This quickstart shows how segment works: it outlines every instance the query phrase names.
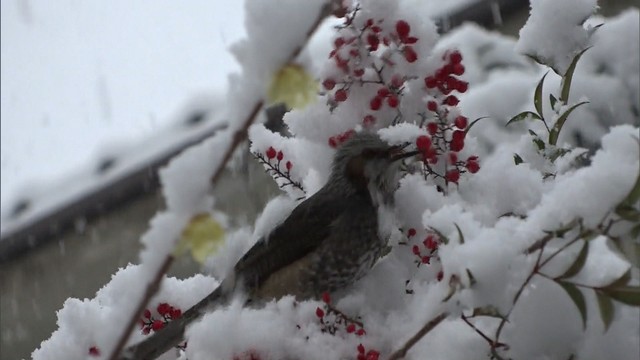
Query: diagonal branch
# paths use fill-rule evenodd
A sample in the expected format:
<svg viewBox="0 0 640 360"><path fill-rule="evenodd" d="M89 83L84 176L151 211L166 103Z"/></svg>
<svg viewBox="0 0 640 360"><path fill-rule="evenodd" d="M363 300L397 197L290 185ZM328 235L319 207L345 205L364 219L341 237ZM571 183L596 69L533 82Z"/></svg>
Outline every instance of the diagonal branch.
<svg viewBox="0 0 640 360"><path fill-rule="evenodd" d="M157 291L160 283L168 270L173 260L173 254L168 254L152 280L147 286L146 290L144 295L135 308L135 312L131 315L116 344L108 359L116 360L124 347L135 325L140 312L146 307L149 301ZM254 121L257 115L264 104L264 100L261 99L256 102L247 118L243 122L239 129L233 135L233 139L211 178L212 186L216 183L233 154L235 150L247 137L248 129ZM286 63L292 62L300 53L310 38L316 31L320 24L327 16L331 14L334 0L329 0L321 8L317 18L308 31L304 42L292 50L287 58Z"/></svg>
<svg viewBox="0 0 640 360"><path fill-rule="evenodd" d="M404 358L409 350L428 333L432 330L438 325L448 316L448 312L443 312L428 322L415 334L399 349L392 353L388 360L399 360Z"/></svg>

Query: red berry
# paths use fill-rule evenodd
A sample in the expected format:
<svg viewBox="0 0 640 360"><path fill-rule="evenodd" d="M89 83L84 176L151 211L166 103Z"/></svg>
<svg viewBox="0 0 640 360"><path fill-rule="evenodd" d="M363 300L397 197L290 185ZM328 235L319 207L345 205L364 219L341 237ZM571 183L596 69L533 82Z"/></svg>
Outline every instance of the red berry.
<svg viewBox="0 0 640 360"><path fill-rule="evenodd" d="M336 91L334 98L336 102L344 102L347 98L347 91L344 89L340 89Z"/></svg>
<svg viewBox="0 0 640 360"><path fill-rule="evenodd" d="M426 88L431 89L436 87L437 85L437 80L433 77L429 76L424 79Z"/></svg>
<svg viewBox="0 0 640 360"><path fill-rule="evenodd" d="M324 316L324 310L323 310L319 307L317 307L316 312L316 316L319 318L323 318Z"/></svg>
<svg viewBox="0 0 640 360"><path fill-rule="evenodd" d="M329 78L328 78L324 80L322 84L324 88L328 90L332 90L335 87L336 83L333 79Z"/></svg>
<svg viewBox="0 0 640 360"><path fill-rule="evenodd" d="M329 304L331 301L330 294L327 292L323 292L322 295L322 301L327 304Z"/></svg>
<svg viewBox="0 0 640 360"><path fill-rule="evenodd" d="M381 87L377 92L377 96L381 97L385 97L389 95L390 94L390 90L386 87Z"/></svg>
<svg viewBox="0 0 640 360"><path fill-rule="evenodd" d="M453 65L451 73L455 74L456 75L463 75L465 72L465 67L461 64L458 63L458 64Z"/></svg>
<svg viewBox="0 0 640 360"><path fill-rule="evenodd" d="M396 31L401 39L402 39L408 36L410 32L410 26L407 22L403 20L399 20L396 24Z"/></svg>
<svg viewBox="0 0 640 360"><path fill-rule="evenodd" d="M416 146L421 152L425 152L431 148L432 142L430 137L425 135L420 135L416 140Z"/></svg>
<svg viewBox="0 0 640 360"><path fill-rule="evenodd" d="M382 98L377 96L373 98L370 103L370 109L375 111L380 109L380 108L382 104Z"/></svg>
<svg viewBox="0 0 640 360"><path fill-rule="evenodd" d="M451 142L449 147L451 151L457 152L463 149L464 145L464 139L465 135L464 131L458 130L457 130L453 133Z"/></svg>
<svg viewBox="0 0 640 360"><path fill-rule="evenodd" d="M380 353L378 351L374 350L369 350L366 355L366 360L379 360Z"/></svg>
<svg viewBox="0 0 640 360"><path fill-rule="evenodd" d="M361 336L365 335L366 333L364 329L361 328L357 330L356 335Z"/></svg>
<svg viewBox="0 0 640 360"><path fill-rule="evenodd" d="M360 77L364 75L364 69L354 69L354 74L356 77Z"/></svg>
<svg viewBox="0 0 640 360"><path fill-rule="evenodd" d="M278 151L277 154L276 158L277 158L278 161L281 161L283 158L283 153L282 151Z"/></svg>
<svg viewBox="0 0 640 360"><path fill-rule="evenodd" d="M100 351L98 347L97 346L93 346L89 348L89 355L94 356L100 356Z"/></svg>
<svg viewBox="0 0 640 360"><path fill-rule="evenodd" d="M457 162L458 158L456 153L452 152L453 153L449 153L449 161L451 164L455 164Z"/></svg>
<svg viewBox="0 0 640 360"><path fill-rule="evenodd" d="M287 161L285 165L288 172L289 171L290 171L292 167L292 163L289 161Z"/></svg>
<svg viewBox="0 0 640 360"><path fill-rule="evenodd" d="M466 166L467 170L471 173L475 173L478 172L480 167L479 166L478 162L474 160L468 160L466 164Z"/></svg>
<svg viewBox="0 0 640 360"><path fill-rule="evenodd" d="M427 108L429 111L436 112L438 107L436 102L434 101L429 101L427 104Z"/></svg>
<svg viewBox="0 0 640 360"><path fill-rule="evenodd" d="M180 309L173 309L171 312L171 317L172 319L176 319L180 317L181 317L182 313Z"/></svg>
<svg viewBox="0 0 640 360"><path fill-rule="evenodd" d="M432 250L432 251L436 249L438 244L437 243L435 240L433 235L428 235L423 242L423 244L427 249Z"/></svg>
<svg viewBox="0 0 640 360"><path fill-rule="evenodd" d="M403 43L408 44L415 44L418 40L418 38L411 36L404 38L401 39Z"/></svg>
<svg viewBox="0 0 640 360"><path fill-rule="evenodd" d="M430 135L434 135L437 133L438 129L438 124L435 122L431 122L427 124L427 131L428 131Z"/></svg>
<svg viewBox="0 0 640 360"><path fill-rule="evenodd" d="M144 318L149 319L150 319L151 315L151 314L150 310L146 309L145 309L143 314Z"/></svg>
<svg viewBox="0 0 640 360"><path fill-rule="evenodd" d="M169 313L171 309L171 306L167 303L160 303L157 307L157 311L160 315L164 316L164 315ZM274 151L275 153L275 150Z"/></svg>
<svg viewBox="0 0 640 360"><path fill-rule="evenodd" d="M406 46L403 50L403 54L407 62L412 63L416 61L418 57L418 56L414 49L410 46Z"/></svg>
<svg viewBox="0 0 640 360"><path fill-rule="evenodd" d="M399 102L398 97L396 95L392 95L387 98L387 103L391 108L395 108L398 106Z"/></svg>
<svg viewBox="0 0 640 360"><path fill-rule="evenodd" d="M374 33L380 33L382 30L383 29L378 26L372 26L371 29Z"/></svg>
<svg viewBox="0 0 640 360"><path fill-rule="evenodd" d="M459 51L455 50L457 51L452 52L450 56L449 57L450 61L454 64L458 64L461 63L462 59L462 55Z"/></svg>
<svg viewBox="0 0 640 360"><path fill-rule="evenodd" d="M413 245L412 250L413 254L418 255L420 254L420 250L418 246L419 245Z"/></svg>
<svg viewBox="0 0 640 360"><path fill-rule="evenodd" d="M356 48L349 50L349 55L353 57L357 57L359 56L359 52L358 49L354 49Z"/></svg>
<svg viewBox="0 0 640 360"><path fill-rule="evenodd" d="M468 123L468 119L466 117L462 116L457 116L454 122L454 125L460 129L464 129L466 128Z"/></svg>
<svg viewBox="0 0 640 360"><path fill-rule="evenodd" d="M424 264L429 264L430 262L430 256L422 256L421 259L421 263Z"/></svg>
<svg viewBox="0 0 640 360"><path fill-rule="evenodd" d="M462 139L458 140L452 140L449 146L450 150L456 152L461 151L464 147L464 140Z"/></svg>
<svg viewBox="0 0 640 360"><path fill-rule="evenodd" d="M349 324L346 328L347 333L351 333L355 332L356 328L355 324L351 323L352 324Z"/></svg>
<svg viewBox="0 0 640 360"><path fill-rule="evenodd" d="M363 345L361 344L360 343L357 347L358 352L362 354L364 354L365 353L365 349Z"/></svg>
<svg viewBox="0 0 640 360"><path fill-rule="evenodd" d="M164 322L160 320L154 320L151 325L151 328L155 331L157 331L161 329L165 326Z"/></svg>
<svg viewBox="0 0 640 360"><path fill-rule="evenodd" d="M445 176L446 180L450 182L457 183L460 177L460 174L458 170L456 169L452 169L447 172Z"/></svg>
<svg viewBox="0 0 640 360"><path fill-rule="evenodd" d="M266 155L268 159L273 159L276 155L276 151L273 147L269 147L266 152ZM159 309L158 312L160 312Z"/></svg>
<svg viewBox="0 0 640 360"><path fill-rule="evenodd" d="M462 81L458 81L457 84L456 90L461 93L465 93L468 89L468 82Z"/></svg>
<svg viewBox="0 0 640 360"><path fill-rule="evenodd" d="M339 48L345 44L345 42L344 38L340 37L339 37L334 40L334 44L335 48Z"/></svg>
<svg viewBox="0 0 640 360"><path fill-rule="evenodd" d="M397 74L396 74L392 76L391 82L391 86L397 89L401 88L404 83L404 78L401 76Z"/></svg>
<svg viewBox="0 0 640 360"><path fill-rule="evenodd" d="M436 277L437 281L441 281L443 278L443 271L440 271L438 272Z"/></svg>
<svg viewBox="0 0 640 360"><path fill-rule="evenodd" d="M366 115L363 120L363 125L368 126L370 126L374 124L376 119L373 115Z"/></svg>
<svg viewBox="0 0 640 360"><path fill-rule="evenodd" d="M368 18L370 19L367 19L365 26L368 27L372 26L374 24L374 20L372 18Z"/></svg>
<svg viewBox="0 0 640 360"><path fill-rule="evenodd" d="M459 99L455 96L453 95L451 95L447 97L444 102L445 104L451 106L455 106L459 103Z"/></svg>
<svg viewBox="0 0 640 360"><path fill-rule="evenodd" d="M378 36L374 34L369 34L367 37L367 42L369 46L369 50L372 51L378 50L377 49L379 45L380 41L380 40Z"/></svg>
<svg viewBox="0 0 640 360"><path fill-rule="evenodd" d="M150 333L151 329L148 325L146 328L145 326L142 330L142 332L144 335L148 335Z"/></svg>
<svg viewBox="0 0 640 360"><path fill-rule="evenodd" d="M416 230L414 228L410 228L408 231L407 235L408 237L412 237L416 235Z"/></svg>

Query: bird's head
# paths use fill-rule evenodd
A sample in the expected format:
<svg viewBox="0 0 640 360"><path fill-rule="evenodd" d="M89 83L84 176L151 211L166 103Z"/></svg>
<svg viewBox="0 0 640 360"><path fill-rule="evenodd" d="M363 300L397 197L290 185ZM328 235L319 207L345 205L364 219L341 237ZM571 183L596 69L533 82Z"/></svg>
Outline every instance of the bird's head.
<svg viewBox="0 0 640 360"><path fill-rule="evenodd" d="M381 200L385 203L392 203L393 193L397 186L399 167L402 159L417 155L418 151L405 152L403 146L389 145L376 134L368 132L356 133L339 147L333 161L333 167L330 181L337 185L346 186L357 191L369 191L374 202L378 202Z"/></svg>

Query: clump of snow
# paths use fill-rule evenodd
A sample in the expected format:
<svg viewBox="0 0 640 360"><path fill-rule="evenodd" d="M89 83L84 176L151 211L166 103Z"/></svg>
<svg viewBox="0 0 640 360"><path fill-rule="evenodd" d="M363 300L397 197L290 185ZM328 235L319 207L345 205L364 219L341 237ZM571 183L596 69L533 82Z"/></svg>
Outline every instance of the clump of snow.
<svg viewBox="0 0 640 360"><path fill-rule="evenodd" d="M89 349L96 345L103 357L108 356L107 352L114 344L124 323L128 321L130 314L130 305L131 299L142 295L145 289L140 280L144 269L138 265L130 265L121 269L114 274L110 282L98 291L93 299L79 299L69 298L58 313L58 328L52 335L50 339L46 340L32 354L33 360L62 359L89 359ZM151 300L149 304L150 310L154 310L159 303L167 303L184 311L197 302L216 287L217 283L213 278L202 275L196 275L188 279L182 280L174 278L168 278L164 279L158 292ZM129 343L140 341L145 336L137 329L130 339Z"/></svg>
<svg viewBox="0 0 640 360"><path fill-rule="evenodd" d="M582 25L597 9L597 0L567 0L563 1L547 0L538 0L531 2L531 12L526 24L521 30L516 49L523 54L536 57L560 74L565 74L574 56L589 46L590 42L589 36L591 32Z"/></svg>

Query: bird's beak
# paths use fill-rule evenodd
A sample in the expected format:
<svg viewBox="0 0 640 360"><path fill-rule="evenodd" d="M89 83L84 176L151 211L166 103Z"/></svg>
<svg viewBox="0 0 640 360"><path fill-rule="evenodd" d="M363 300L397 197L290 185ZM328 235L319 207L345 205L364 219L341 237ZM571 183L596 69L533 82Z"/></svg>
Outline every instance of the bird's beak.
<svg viewBox="0 0 640 360"><path fill-rule="evenodd" d="M404 146L396 146L391 148L390 151L390 158L392 162L393 162L407 158L417 155L421 153L420 151L415 151L403 152L406 145Z"/></svg>

